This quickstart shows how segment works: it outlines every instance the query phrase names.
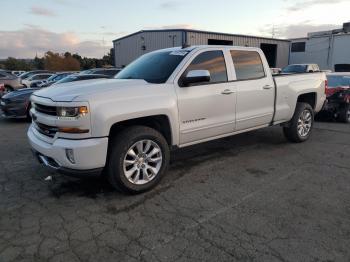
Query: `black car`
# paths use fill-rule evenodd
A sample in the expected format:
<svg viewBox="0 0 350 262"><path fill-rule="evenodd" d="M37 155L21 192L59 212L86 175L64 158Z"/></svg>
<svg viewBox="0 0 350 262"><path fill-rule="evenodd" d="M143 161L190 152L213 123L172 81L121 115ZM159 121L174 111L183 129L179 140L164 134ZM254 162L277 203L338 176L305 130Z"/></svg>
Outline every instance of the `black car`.
<svg viewBox="0 0 350 262"><path fill-rule="evenodd" d="M30 103L30 97L33 93L41 88L24 88L7 94L3 96L0 100L0 109L2 110L4 117L11 118L25 118L29 119L31 118L29 113L31 104ZM96 79L111 78L105 75L70 75L53 84L54 86L65 83L80 81Z"/></svg>
<svg viewBox="0 0 350 262"><path fill-rule="evenodd" d="M30 109L30 99L29 99L31 95L34 91L38 90L38 88L23 88L25 89L21 89L5 94L0 100L0 108L2 111L4 117L11 118L26 118L30 119L29 111Z"/></svg>
<svg viewBox="0 0 350 262"><path fill-rule="evenodd" d="M95 74L106 75L112 77L113 77L118 74L121 70L122 69L114 68L94 68L96 69L91 69L80 72L79 75L91 74Z"/></svg>

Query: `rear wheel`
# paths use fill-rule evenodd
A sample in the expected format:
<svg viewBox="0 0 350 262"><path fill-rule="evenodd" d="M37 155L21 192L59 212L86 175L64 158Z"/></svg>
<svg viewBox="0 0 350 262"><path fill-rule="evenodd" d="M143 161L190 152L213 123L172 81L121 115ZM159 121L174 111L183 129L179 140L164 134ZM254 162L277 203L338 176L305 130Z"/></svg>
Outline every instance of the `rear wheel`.
<svg viewBox="0 0 350 262"><path fill-rule="evenodd" d="M346 105L342 107L339 113L339 119L338 117L339 121L340 121L344 123L350 123L350 104L346 104Z"/></svg>
<svg viewBox="0 0 350 262"><path fill-rule="evenodd" d="M150 190L158 184L166 171L169 161L170 156L169 147L164 137L157 131L148 127L137 126L128 128L120 133L111 141L107 167L107 177L112 186L121 191L134 194L141 193Z"/></svg>
<svg viewBox="0 0 350 262"><path fill-rule="evenodd" d="M295 143L299 143L304 142L309 139L309 138L311 134L314 122L314 112L312 108L309 104L305 103L297 103L297 104L294 115L289 125L283 129L286 138L290 141Z"/></svg>

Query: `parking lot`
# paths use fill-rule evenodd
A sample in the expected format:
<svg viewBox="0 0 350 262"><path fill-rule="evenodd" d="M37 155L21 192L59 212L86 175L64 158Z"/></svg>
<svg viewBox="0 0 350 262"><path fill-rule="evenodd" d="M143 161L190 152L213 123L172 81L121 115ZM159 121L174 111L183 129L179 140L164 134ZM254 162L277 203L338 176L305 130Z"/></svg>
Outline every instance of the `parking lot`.
<svg viewBox="0 0 350 262"><path fill-rule="evenodd" d="M28 122L0 119L0 261L206 261L350 261L350 229L350 125L335 123L317 123L312 138L304 144L291 144L286 142L281 129L277 127L253 132L176 151L168 174L155 190L138 196L128 196L113 191L103 179L79 180L57 177L52 181L44 181L49 172L37 164L31 154L25 135Z"/></svg>

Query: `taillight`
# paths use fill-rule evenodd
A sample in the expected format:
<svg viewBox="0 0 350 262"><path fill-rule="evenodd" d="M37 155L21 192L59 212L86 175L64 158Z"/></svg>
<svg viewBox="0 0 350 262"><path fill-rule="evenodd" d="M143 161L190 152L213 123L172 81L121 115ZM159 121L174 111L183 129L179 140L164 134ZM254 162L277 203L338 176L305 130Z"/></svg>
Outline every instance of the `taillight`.
<svg viewBox="0 0 350 262"><path fill-rule="evenodd" d="M328 84L328 80L325 80L325 94L327 94Z"/></svg>

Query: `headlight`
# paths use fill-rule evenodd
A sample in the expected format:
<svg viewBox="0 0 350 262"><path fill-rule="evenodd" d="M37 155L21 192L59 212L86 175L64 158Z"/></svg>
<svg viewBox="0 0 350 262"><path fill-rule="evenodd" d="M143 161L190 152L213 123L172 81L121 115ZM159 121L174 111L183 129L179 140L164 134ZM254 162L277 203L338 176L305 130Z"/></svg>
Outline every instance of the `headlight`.
<svg viewBox="0 0 350 262"><path fill-rule="evenodd" d="M57 115L58 117L67 118L74 118L82 116L86 116L84 115L88 114L88 108L85 106L81 106L79 107L58 107L57 110Z"/></svg>

